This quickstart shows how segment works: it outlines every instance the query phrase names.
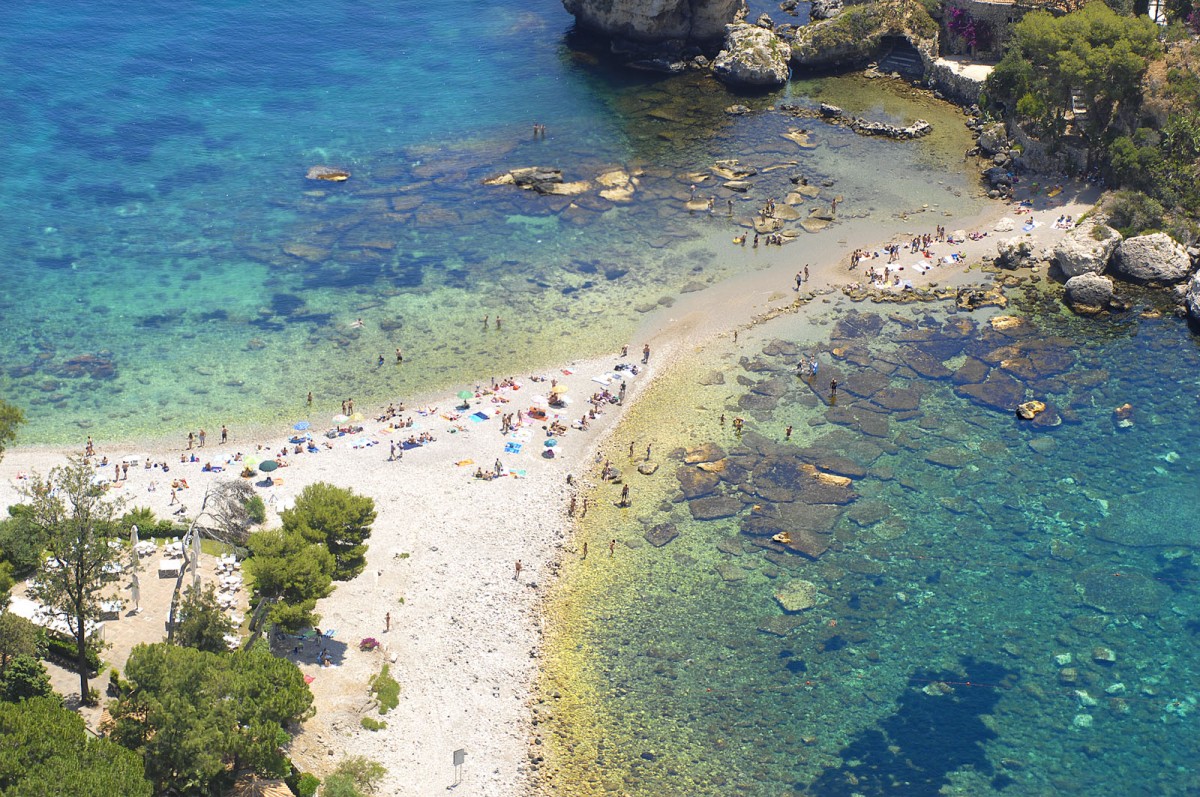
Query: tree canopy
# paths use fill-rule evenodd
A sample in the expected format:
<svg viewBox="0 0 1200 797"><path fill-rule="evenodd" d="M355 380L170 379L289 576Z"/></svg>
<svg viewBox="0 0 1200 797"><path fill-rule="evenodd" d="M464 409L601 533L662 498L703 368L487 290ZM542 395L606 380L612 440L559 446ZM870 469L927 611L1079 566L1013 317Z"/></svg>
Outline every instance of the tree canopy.
<svg viewBox="0 0 1200 797"><path fill-rule="evenodd" d="M17 427L24 422L24 415L19 408L0 399L0 459L2 459L8 444L15 440Z"/></svg>
<svg viewBox="0 0 1200 797"><path fill-rule="evenodd" d="M254 630L260 629L264 619L293 632L316 623L315 609L316 601L330 594L335 565L333 557L323 545L307 541L301 534L280 529L274 529L250 534L249 547L252 553L248 569L255 595L261 604L255 611ZM262 611L268 612L265 618L260 616Z"/></svg>
<svg viewBox="0 0 1200 797"><path fill-rule="evenodd" d="M988 96L1006 104L1010 112L1037 124L1042 133L1057 137L1065 132L1067 112L1072 109L1072 97L1077 91L1087 109L1081 130L1097 144L1125 105L1135 105L1140 93L1140 83L1150 61L1162 49L1157 41L1158 27L1146 17L1120 16L1104 3L1097 0L1072 13L1058 17L1042 10L1029 13L1014 27L1007 53L988 80Z"/></svg>
<svg viewBox="0 0 1200 797"><path fill-rule="evenodd" d="M373 500L367 497L355 495L352 491L321 482L305 486L292 507L280 514L284 531L298 533L310 542L323 544L334 558L335 566L333 579L343 581L351 579L363 571L365 564L366 546L376 514Z"/></svg>
<svg viewBox="0 0 1200 797"><path fill-rule="evenodd" d="M175 644L215 653L224 653L229 651L224 637L234 631L234 624L224 612L217 600L214 586L210 583L203 591L191 586L185 591L171 641Z"/></svg>
<svg viewBox="0 0 1200 797"><path fill-rule="evenodd" d="M28 519L31 528L46 540L47 559L40 572L36 591L43 604L55 610L67 623L76 645L81 700L88 701L87 637L92 625L100 619L100 593L108 578L105 567L120 557L120 550L109 545L115 531L121 503L105 500L103 488L95 482L94 468L79 459L71 458L67 465L54 468L48 478L35 478L26 490L30 509Z"/></svg>
<svg viewBox="0 0 1200 797"><path fill-rule="evenodd" d="M86 734L83 720L78 714L63 707L58 698L30 698L17 703L0 703L0 793L8 797L47 797L51 795L121 795L125 797L151 797L151 784L145 779L142 758L135 753L105 739L91 739Z"/></svg>
<svg viewBox="0 0 1200 797"><path fill-rule="evenodd" d="M135 646L124 671L131 688L109 707L115 722L113 739L145 756L146 773L159 792L172 788L184 795L207 795L228 784L234 773L249 771L266 776L283 777L291 768L281 749L290 738L284 728L310 715L313 698L300 670L292 663L255 648L235 657L161 643Z"/></svg>

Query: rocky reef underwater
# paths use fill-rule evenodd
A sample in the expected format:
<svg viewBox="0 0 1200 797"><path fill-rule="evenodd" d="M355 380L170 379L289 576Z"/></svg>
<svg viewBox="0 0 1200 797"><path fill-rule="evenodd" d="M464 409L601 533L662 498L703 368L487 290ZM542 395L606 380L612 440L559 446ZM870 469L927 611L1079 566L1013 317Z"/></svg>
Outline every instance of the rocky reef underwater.
<svg viewBox="0 0 1200 797"><path fill-rule="evenodd" d="M784 316L715 346L640 402L611 455L634 499L628 509L607 500L621 487L603 484L582 532L596 551L616 536L616 557L568 561L569 580L554 614L562 640L551 652L539 718L545 743L535 757L538 772L562 794L830 795L1095 794L1119 783L1130 794L1188 794L1200 787L1191 759L1200 688L1200 603L1196 424L1200 419L1200 347L1181 322L1140 307L1099 320L1074 318L1031 290L999 316L907 306L870 313L843 300L822 315ZM1026 420L1014 411L1028 400L1044 404ZM651 440L657 452L646 468L641 451Z"/></svg>

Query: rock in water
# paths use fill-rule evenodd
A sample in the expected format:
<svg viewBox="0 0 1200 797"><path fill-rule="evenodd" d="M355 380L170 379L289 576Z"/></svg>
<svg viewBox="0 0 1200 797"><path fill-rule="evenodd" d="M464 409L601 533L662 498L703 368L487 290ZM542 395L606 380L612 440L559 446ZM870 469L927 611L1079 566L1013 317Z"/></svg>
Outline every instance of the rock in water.
<svg viewBox="0 0 1200 797"><path fill-rule="evenodd" d="M806 610L816 605L818 592L815 583L801 579L796 579L789 582L775 593L775 597L783 610L788 613L794 613Z"/></svg>
<svg viewBox="0 0 1200 797"><path fill-rule="evenodd" d="M788 59L791 51L771 30L746 23L728 24L724 47L713 63L712 69L717 78L729 85L754 87L777 86L786 83L789 74Z"/></svg>
<svg viewBox="0 0 1200 797"><path fill-rule="evenodd" d="M1032 420L1038 415L1046 410L1046 406L1044 402L1034 400L1020 404L1017 408L1016 412L1017 416L1025 420Z"/></svg>
<svg viewBox="0 0 1200 797"><path fill-rule="evenodd" d="M1098 313L1106 307L1113 296L1114 290L1113 282L1109 277L1091 272L1086 272L1069 278L1066 284L1065 299L1068 305L1076 312L1089 315Z"/></svg>
<svg viewBox="0 0 1200 797"><path fill-rule="evenodd" d="M1200 271L1197 271L1190 280L1185 297L1185 302L1189 315L1194 322L1200 323Z"/></svg>
<svg viewBox="0 0 1200 797"><path fill-rule="evenodd" d="M1188 278L1191 271L1191 260L1185 248L1165 233L1154 233L1124 240L1116 249L1115 264L1117 272L1129 280L1154 285L1162 285L1180 282Z"/></svg>
<svg viewBox="0 0 1200 797"><path fill-rule="evenodd" d="M1088 273L1100 274L1104 272L1113 253L1121 241L1120 233L1108 226L1089 220L1076 228L1061 239L1054 249L1054 257L1065 276L1069 278Z"/></svg>
<svg viewBox="0 0 1200 797"><path fill-rule="evenodd" d="M350 172L332 167L320 165L310 167L306 175L306 179L339 182L348 180L350 176Z"/></svg>
<svg viewBox="0 0 1200 797"><path fill-rule="evenodd" d="M675 524L667 522L658 524L645 532L644 536L647 541L655 547L663 547L680 535Z"/></svg>
<svg viewBox="0 0 1200 797"><path fill-rule="evenodd" d="M575 17L580 25L608 36L649 43L657 43L672 40L706 43L720 41L724 35L726 25L745 13L745 0L563 0L564 8Z"/></svg>

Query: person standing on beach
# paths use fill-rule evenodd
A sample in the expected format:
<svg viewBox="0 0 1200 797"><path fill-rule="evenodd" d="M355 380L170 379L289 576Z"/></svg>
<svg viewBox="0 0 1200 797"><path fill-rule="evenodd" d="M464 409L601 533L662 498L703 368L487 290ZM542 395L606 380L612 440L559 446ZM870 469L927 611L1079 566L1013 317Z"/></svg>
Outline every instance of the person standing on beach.
<svg viewBox="0 0 1200 797"><path fill-rule="evenodd" d="M616 540L611 538L609 547L610 553L610 558L613 558L615 551Z"/></svg>
<svg viewBox="0 0 1200 797"><path fill-rule="evenodd" d="M522 563L520 559L515 561L514 574L514 580L519 580L521 574L522 568Z"/></svg>
<svg viewBox="0 0 1200 797"><path fill-rule="evenodd" d="M798 291L800 290L803 282L803 276L802 272L798 271L795 278L795 290Z"/></svg>
<svg viewBox="0 0 1200 797"><path fill-rule="evenodd" d="M622 491L621 496L620 506L625 507L629 507L629 499L630 489L628 484L624 484Z"/></svg>
<svg viewBox="0 0 1200 797"><path fill-rule="evenodd" d="M223 424L221 428L221 444L223 445L227 443L228 437L228 431L227 427Z"/></svg>
<svg viewBox="0 0 1200 797"><path fill-rule="evenodd" d="M187 450L191 450L194 444L195 436L193 432L189 431L187 438Z"/></svg>
<svg viewBox="0 0 1200 797"><path fill-rule="evenodd" d="M206 441L206 434L205 429L201 428L198 434L199 443L199 447L205 447Z"/></svg>
<svg viewBox="0 0 1200 797"><path fill-rule="evenodd" d="M650 347L648 343L646 343L643 348L643 352L642 363L647 364L649 360L650 356Z"/></svg>
<svg viewBox="0 0 1200 797"><path fill-rule="evenodd" d="M390 627L391 621L390 612L385 613L385 632L390 632Z"/></svg>

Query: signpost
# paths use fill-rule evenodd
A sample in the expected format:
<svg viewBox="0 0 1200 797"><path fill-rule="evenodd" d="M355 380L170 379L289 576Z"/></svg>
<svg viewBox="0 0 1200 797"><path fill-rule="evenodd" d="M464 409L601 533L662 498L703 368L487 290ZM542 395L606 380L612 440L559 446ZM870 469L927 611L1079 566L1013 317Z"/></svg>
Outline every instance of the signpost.
<svg viewBox="0 0 1200 797"><path fill-rule="evenodd" d="M453 752L453 764L455 776L454 781L448 788L452 789L461 783L462 775L462 768L466 755L466 749L458 749Z"/></svg>

